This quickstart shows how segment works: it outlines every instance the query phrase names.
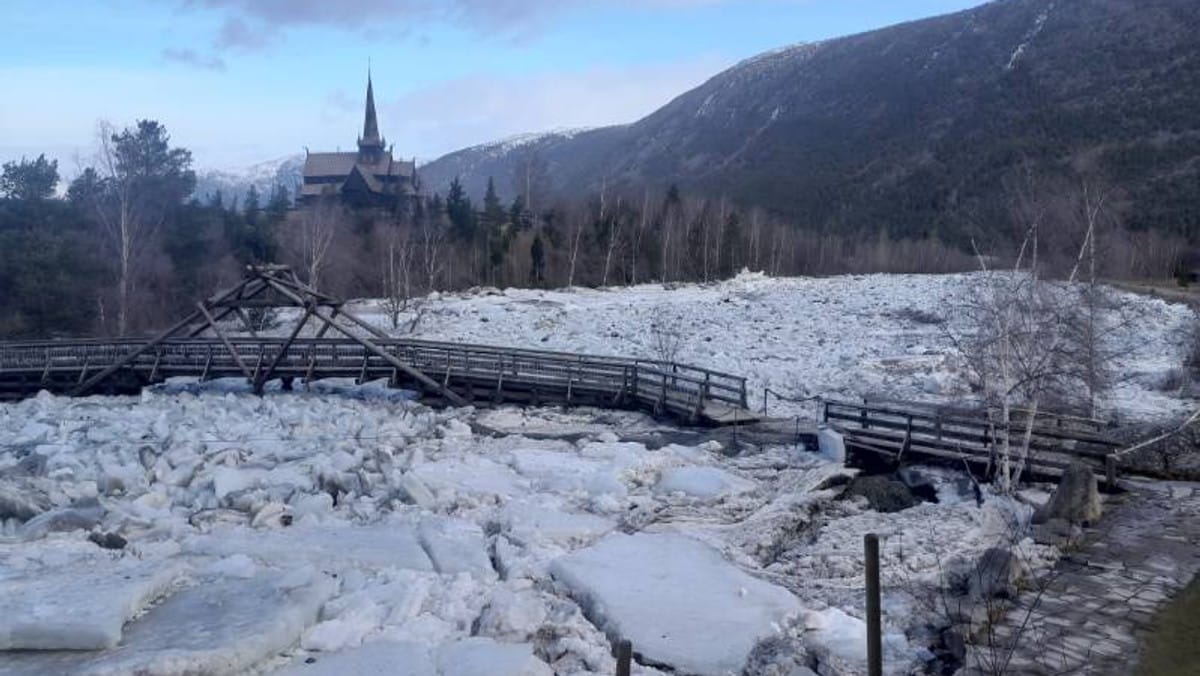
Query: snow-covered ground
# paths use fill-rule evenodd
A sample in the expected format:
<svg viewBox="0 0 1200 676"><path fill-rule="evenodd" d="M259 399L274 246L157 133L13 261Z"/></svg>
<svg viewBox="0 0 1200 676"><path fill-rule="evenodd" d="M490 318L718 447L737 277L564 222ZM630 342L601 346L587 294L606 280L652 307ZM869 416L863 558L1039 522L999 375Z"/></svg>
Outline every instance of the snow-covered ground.
<svg viewBox="0 0 1200 676"><path fill-rule="evenodd" d="M729 458L715 442L650 449L637 440L664 424L634 413L547 409L434 410L377 388L328 383L318 392L270 393L262 399L221 381L201 386L169 384L136 397L68 399L46 395L0 407L0 652L0 674L168 674L201 673L520 675L613 674L612 640L631 639L639 660L634 673L791 674L794 667L819 665L824 673L859 673L864 660L862 541L867 532L883 537L885 652L889 673L905 673L928 661L939 616L936 592L947 570L962 570L990 547L1006 542L1030 508L985 493L982 502L943 471L927 470L940 498L893 514L878 514L859 499L837 499L853 470L802 449L783 446ZM680 358L751 377L754 385L795 393L954 396L959 387L942 328L912 322L907 308L942 314L963 280L953 277L854 277L819 280L774 280L745 275L723 284L666 291L652 286L622 291L517 292L448 296L427 302L416 332L422 337L642 355L650 351L652 321L665 319L689 337ZM1170 329L1188 318L1178 309L1147 300L1146 345L1163 353L1127 357L1148 378L1169 367ZM1117 399L1145 397L1147 412L1173 406L1136 382ZM1055 552L1025 542L1025 560L1048 562Z"/></svg>

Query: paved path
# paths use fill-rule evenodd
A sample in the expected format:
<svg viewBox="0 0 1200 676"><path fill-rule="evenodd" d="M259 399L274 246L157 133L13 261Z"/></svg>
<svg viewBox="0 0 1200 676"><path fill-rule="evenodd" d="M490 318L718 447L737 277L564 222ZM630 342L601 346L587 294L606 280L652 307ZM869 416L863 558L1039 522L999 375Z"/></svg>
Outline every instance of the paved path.
<svg viewBox="0 0 1200 676"><path fill-rule="evenodd" d="M997 627L995 643L1003 649L1016 643L1004 674L1129 674L1135 671L1143 638L1156 612L1200 572L1200 483L1126 481L1130 492L1106 501L1107 512L1098 526L1085 532L1083 544L1060 561L1040 598L1034 590L1023 594ZM1002 673L995 667L998 650L977 649L968 657L969 673Z"/></svg>

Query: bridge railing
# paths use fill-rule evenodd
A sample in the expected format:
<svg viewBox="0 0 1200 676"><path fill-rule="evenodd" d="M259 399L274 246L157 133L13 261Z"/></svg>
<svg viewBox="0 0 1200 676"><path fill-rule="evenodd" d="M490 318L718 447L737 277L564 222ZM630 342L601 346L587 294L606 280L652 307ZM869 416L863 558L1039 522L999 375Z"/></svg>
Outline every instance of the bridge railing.
<svg viewBox="0 0 1200 676"><path fill-rule="evenodd" d="M1006 427L990 419L985 411L974 417L964 412L924 409L918 406L879 405L825 400L823 419L853 439L853 444L899 457L909 453L946 458L956 457L987 464L991 469L1007 439L1015 447L1024 447L1028 433L1028 465L1031 470L1045 470L1049 473L1060 473L1075 459L1083 461L1105 476L1109 484L1115 483L1114 452L1121 444L1096 433L1053 424L1051 415L1039 416L1032 427L1026 427L1028 420L1014 420Z"/></svg>
<svg viewBox="0 0 1200 676"><path fill-rule="evenodd" d="M746 406L746 379L699 367L656 360L572 354L560 352L406 339L380 339L373 342L392 356L434 378L449 382L461 379L542 382L549 386L589 387L681 410L714 402L742 408ZM353 340L304 338L293 341L283 355L279 354L287 342L284 338L230 337L236 356L221 340L208 338L165 341L131 361L130 369L159 376L186 373L201 375L238 373L244 368L255 371L278 359L277 369L289 373L361 373L365 375L391 371L391 364ZM115 362L145 343L139 339L0 343L0 372L93 372Z"/></svg>

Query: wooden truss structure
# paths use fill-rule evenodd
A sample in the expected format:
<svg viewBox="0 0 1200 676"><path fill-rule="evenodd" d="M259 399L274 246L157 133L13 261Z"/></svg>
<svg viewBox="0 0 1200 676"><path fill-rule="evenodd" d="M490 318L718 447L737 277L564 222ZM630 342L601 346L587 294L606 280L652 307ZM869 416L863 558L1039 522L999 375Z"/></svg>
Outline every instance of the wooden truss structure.
<svg viewBox="0 0 1200 676"><path fill-rule="evenodd" d="M125 354L119 359L79 383L70 394L74 396L85 394L104 380L165 343L180 339L199 339L209 333L224 345L256 392L261 394L266 383L273 377L280 362L306 326L316 326L315 339L320 340L331 332L344 340L352 341L412 379L428 392L439 395L453 405L466 405L466 401L448 387L403 361L378 343L389 339L386 334L345 310L343 301L323 293L303 283L289 267L280 265L247 266L247 274L239 285L199 303L189 315L149 341ZM265 363L260 359L253 368L237 348L238 341L232 340L221 327L221 322L234 318L254 337L258 337L251 316L267 309L298 308L300 313L281 346ZM338 321L343 319L350 327Z"/></svg>

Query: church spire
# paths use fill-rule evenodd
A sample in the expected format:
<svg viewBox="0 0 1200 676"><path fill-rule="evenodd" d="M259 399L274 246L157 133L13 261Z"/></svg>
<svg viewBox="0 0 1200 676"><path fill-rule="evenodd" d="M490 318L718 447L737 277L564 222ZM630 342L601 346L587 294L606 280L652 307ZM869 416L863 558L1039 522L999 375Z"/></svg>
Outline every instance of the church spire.
<svg viewBox="0 0 1200 676"><path fill-rule="evenodd" d="M363 135L360 141L360 146L383 146L379 131L370 70L368 68L368 83L364 124Z"/></svg>

